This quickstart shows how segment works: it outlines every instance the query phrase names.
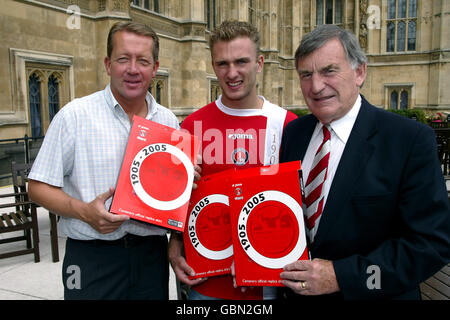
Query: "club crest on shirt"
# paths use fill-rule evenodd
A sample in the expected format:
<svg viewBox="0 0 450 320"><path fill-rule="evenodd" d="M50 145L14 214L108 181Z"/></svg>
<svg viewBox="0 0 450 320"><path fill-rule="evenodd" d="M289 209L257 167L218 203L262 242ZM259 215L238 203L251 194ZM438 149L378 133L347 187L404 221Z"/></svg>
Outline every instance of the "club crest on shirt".
<svg viewBox="0 0 450 320"><path fill-rule="evenodd" d="M248 162L249 158L249 154L247 150L243 148L237 148L232 152L231 157L234 164L239 165L239 166L244 165Z"/></svg>

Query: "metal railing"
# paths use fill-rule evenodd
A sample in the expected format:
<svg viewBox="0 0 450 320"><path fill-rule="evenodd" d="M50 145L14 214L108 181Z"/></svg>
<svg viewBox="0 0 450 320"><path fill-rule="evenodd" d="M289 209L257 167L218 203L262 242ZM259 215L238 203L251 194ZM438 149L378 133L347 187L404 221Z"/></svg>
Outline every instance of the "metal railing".
<svg viewBox="0 0 450 320"><path fill-rule="evenodd" d="M15 161L19 163L29 163L33 161L39 149L41 144L44 137L29 137L26 135L21 138L4 139L0 139L0 186L8 184L12 177L10 165L11 161Z"/></svg>

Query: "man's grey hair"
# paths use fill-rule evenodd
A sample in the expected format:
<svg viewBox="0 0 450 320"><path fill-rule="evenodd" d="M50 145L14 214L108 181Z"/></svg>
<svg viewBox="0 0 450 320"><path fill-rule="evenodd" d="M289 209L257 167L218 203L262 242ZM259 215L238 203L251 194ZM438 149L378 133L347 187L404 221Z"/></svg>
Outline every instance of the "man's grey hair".
<svg viewBox="0 0 450 320"><path fill-rule="evenodd" d="M335 25L325 24L326 25L321 25L303 37L300 44L295 53L295 66L298 67L298 63L301 58L304 58L321 47L327 42L335 38L339 39L343 47L349 63L353 70L362 64L367 62L367 58L354 34L347 30L341 28Z"/></svg>

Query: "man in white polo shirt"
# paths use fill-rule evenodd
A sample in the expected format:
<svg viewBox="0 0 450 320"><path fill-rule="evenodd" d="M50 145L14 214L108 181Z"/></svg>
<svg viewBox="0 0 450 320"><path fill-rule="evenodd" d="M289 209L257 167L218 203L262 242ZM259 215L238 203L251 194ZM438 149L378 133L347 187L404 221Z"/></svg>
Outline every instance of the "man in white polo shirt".
<svg viewBox="0 0 450 320"><path fill-rule="evenodd" d="M107 54L104 63L111 82L105 89L69 103L57 113L48 130L43 144L30 173L29 193L33 200L61 216L60 227L68 237L62 273L65 290L65 299L168 299L168 270L166 230L157 227L131 220L126 215L116 215L108 212L131 127L131 120L134 114L174 128L179 128L177 119L172 112L158 104L148 91L151 81L156 74L159 64L158 59L159 41L155 32L146 25L130 22L122 22L114 24L108 35ZM80 273L80 285L71 285L69 267L76 265Z"/></svg>

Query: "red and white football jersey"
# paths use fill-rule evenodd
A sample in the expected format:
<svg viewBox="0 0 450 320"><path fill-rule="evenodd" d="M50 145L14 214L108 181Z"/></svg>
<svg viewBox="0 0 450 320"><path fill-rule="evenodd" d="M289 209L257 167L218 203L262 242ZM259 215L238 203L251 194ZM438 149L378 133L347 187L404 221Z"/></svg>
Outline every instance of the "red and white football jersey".
<svg viewBox="0 0 450 320"><path fill-rule="evenodd" d="M180 126L199 138L202 155L202 176L233 168L246 168L279 163L280 146L283 130L287 123L296 118L295 114L271 103L262 97L264 101L262 109L239 109L229 108L223 105L220 96L219 99L207 105L188 116ZM225 299L262 299L262 288L250 288L243 293L240 288L234 289L231 275L211 277L210 279L194 288L198 292L207 296Z"/></svg>

